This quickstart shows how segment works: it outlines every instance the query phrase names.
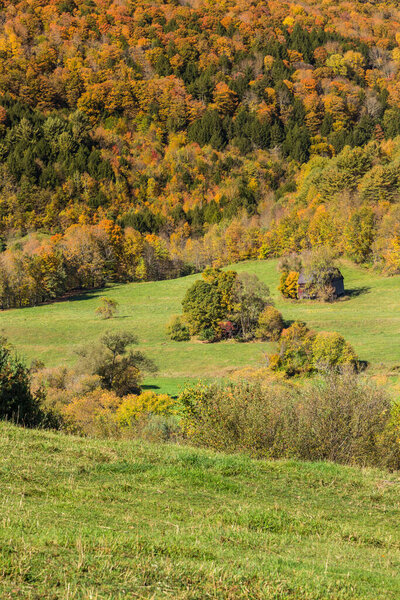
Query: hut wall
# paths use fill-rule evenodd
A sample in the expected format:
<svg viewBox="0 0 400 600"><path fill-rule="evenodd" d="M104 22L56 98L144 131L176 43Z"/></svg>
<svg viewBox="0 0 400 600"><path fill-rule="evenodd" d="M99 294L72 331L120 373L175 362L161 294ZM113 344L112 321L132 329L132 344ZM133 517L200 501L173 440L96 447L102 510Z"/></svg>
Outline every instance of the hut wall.
<svg viewBox="0 0 400 600"><path fill-rule="evenodd" d="M335 289L336 296L340 296L344 295L345 291L344 286L344 282L343 278L338 278L333 280L332 284Z"/></svg>

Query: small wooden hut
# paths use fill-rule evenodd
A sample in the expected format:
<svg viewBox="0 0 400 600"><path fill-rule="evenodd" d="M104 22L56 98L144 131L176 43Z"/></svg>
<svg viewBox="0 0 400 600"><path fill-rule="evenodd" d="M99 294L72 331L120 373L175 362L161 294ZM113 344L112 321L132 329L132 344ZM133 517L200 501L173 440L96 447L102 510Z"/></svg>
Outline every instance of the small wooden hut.
<svg viewBox="0 0 400 600"><path fill-rule="evenodd" d="M298 286L297 290L299 299L312 299L316 297L315 291L316 277L312 275L308 276L303 272L301 272L298 279ZM334 297L337 298L344 295L345 291L344 286L344 278L339 269L335 269L324 277L324 285L333 287L334 293Z"/></svg>

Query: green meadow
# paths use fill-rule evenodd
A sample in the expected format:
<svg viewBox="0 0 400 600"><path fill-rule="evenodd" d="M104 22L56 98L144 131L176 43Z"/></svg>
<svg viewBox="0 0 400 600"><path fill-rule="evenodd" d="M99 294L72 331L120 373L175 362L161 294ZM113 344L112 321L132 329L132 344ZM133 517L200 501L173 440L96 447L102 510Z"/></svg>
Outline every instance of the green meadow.
<svg viewBox="0 0 400 600"><path fill-rule="evenodd" d="M77 438L63 434L21 429L2 422L0 426L0 502L1 508L0 547L0 596L2 600L120 600L124 599L219 600L397 600L400 596L400 501L398 476L377 470L343 467L329 463L269 462L170 445L157 446L135 441L113 441Z"/></svg>
<svg viewBox="0 0 400 600"><path fill-rule="evenodd" d="M116 285L103 290L82 294L64 301L35 307L0 312L0 329L28 362L35 358L42 360L47 366L72 365L77 359L75 351L79 346L95 342L108 329L133 331L138 337L140 347L158 364L159 372L146 380L146 384L175 395L185 382L200 378L224 377L243 366L262 367L265 363L265 353L272 351L273 345L266 343L247 343L225 342L214 344L206 344L194 340L189 342L170 342L165 333L165 324L171 315L181 313L181 301L187 288L200 274L174 280ZM342 266L349 298L330 304L307 301L301 303L281 299L277 289L279 277L276 261L249 261L233 265L232 269L254 273L269 286L276 306L287 320L302 320L317 330L331 330L340 332L352 343L360 358L368 362L370 371L395 376L400 365L400 277L387 278L347 263ZM101 320L94 313L103 294L119 302L119 315L111 320Z"/></svg>

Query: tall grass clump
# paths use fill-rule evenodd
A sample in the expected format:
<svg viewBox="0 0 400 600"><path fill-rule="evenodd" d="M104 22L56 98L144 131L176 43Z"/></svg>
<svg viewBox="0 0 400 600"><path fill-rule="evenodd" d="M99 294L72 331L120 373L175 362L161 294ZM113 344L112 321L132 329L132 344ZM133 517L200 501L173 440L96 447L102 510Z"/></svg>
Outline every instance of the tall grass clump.
<svg viewBox="0 0 400 600"><path fill-rule="evenodd" d="M293 458L312 461L327 460L344 464L381 465L399 469L400 464L399 445L393 420L393 411L390 398L386 391L374 383L350 371L328 372L299 388L249 383L199 385L185 390L180 399L184 409L183 426L186 437L194 444L229 452L245 452L257 457L280 458Z"/></svg>

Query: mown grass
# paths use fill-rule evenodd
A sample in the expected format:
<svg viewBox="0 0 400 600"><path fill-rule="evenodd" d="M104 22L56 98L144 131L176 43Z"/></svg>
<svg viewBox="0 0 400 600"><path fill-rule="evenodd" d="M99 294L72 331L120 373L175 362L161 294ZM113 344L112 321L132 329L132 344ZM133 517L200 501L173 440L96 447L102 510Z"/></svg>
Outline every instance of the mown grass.
<svg viewBox="0 0 400 600"><path fill-rule="evenodd" d="M24 599L37 600L109 600L141 598L262 600L387 600L400 598L400 514L399 477L375 470L341 467L334 464L254 461L244 456L229 456L177 446L157 446L137 442L82 439L46 432L24 430L2 423L0 427L0 597L4 600Z"/></svg>
<svg viewBox="0 0 400 600"><path fill-rule="evenodd" d="M74 352L79 345L93 342L107 329L134 331L137 335L141 346L159 366L159 373L145 382L151 386L158 386L162 392L177 393L184 383L193 379L226 376L236 369L247 365L258 367L265 365L265 353L273 349L269 343L251 343L245 344L229 342L214 344L206 344L195 341L179 343L168 340L165 333L165 324L170 316L181 312L181 301L187 288L199 275L174 280L113 286L106 290L84 294L65 301L38 307L0 312L0 328L26 359L40 358L49 366L72 363L77 360ZM384 278L373 272L347 264L343 266L346 288L353 291L349 299L331 304L285 301L280 297L277 289L279 277L275 261L248 261L232 266L239 272L246 271L254 273L269 286L277 307L287 320L301 319L317 330L333 330L342 333L354 346L361 359L369 362L373 371L389 372L400 364L400 277ZM102 294L116 299L120 306L118 317L107 321L101 320L94 314Z"/></svg>

